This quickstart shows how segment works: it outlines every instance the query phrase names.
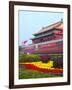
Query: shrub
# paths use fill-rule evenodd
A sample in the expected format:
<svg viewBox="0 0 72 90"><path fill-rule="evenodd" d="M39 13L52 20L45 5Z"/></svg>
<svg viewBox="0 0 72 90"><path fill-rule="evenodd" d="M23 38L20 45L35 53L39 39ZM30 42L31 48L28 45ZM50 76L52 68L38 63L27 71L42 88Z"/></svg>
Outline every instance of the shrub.
<svg viewBox="0 0 72 90"><path fill-rule="evenodd" d="M54 60L58 58L63 58L63 55L61 54L51 54L50 56L52 60Z"/></svg>
<svg viewBox="0 0 72 90"><path fill-rule="evenodd" d="M63 58L61 57L56 59L55 58L53 65L54 68L63 68Z"/></svg>
<svg viewBox="0 0 72 90"><path fill-rule="evenodd" d="M46 55L42 55L41 54L40 59L43 63L46 63L50 60L50 56Z"/></svg>
<svg viewBox="0 0 72 90"><path fill-rule="evenodd" d="M40 60L40 57L36 54L32 54L26 55L28 54L23 54L19 56L19 62L36 62Z"/></svg>
<svg viewBox="0 0 72 90"><path fill-rule="evenodd" d="M50 57L53 62L53 67L56 68L63 68L63 55L61 54L51 54Z"/></svg>

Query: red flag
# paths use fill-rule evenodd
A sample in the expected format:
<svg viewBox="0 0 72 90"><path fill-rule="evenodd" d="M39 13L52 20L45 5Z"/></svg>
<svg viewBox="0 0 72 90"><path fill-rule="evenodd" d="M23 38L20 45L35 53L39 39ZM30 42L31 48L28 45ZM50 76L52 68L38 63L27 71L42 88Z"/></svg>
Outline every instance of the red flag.
<svg viewBox="0 0 72 90"><path fill-rule="evenodd" d="M27 40L26 40L22 42L22 44L26 44L27 42Z"/></svg>

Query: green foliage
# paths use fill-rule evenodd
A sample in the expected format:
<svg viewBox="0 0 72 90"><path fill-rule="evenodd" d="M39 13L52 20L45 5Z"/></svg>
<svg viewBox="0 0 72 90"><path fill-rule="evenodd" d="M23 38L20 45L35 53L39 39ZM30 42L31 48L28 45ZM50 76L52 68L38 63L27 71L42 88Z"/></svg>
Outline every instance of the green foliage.
<svg viewBox="0 0 72 90"><path fill-rule="evenodd" d="M46 63L50 60L50 56L46 55L42 55L41 54L40 59L43 63Z"/></svg>
<svg viewBox="0 0 72 90"><path fill-rule="evenodd" d="M63 54L51 54L50 56L51 60L54 60L58 58L63 58Z"/></svg>
<svg viewBox="0 0 72 90"><path fill-rule="evenodd" d="M56 68L63 68L63 54L50 54L50 58L53 62L53 67Z"/></svg>
<svg viewBox="0 0 72 90"><path fill-rule="evenodd" d="M58 54L54 56L52 56L52 60L55 61L53 63L53 67L56 68L63 68L63 55L62 54Z"/></svg>
<svg viewBox="0 0 72 90"><path fill-rule="evenodd" d="M55 77L62 77L60 75L56 75L52 73L47 73L35 70L26 69L22 68L19 68L19 79L23 79L36 78L42 78Z"/></svg>
<svg viewBox="0 0 72 90"><path fill-rule="evenodd" d="M28 54L30 55L25 54L21 54L19 57L19 62L36 62L40 60L40 57L36 54Z"/></svg>

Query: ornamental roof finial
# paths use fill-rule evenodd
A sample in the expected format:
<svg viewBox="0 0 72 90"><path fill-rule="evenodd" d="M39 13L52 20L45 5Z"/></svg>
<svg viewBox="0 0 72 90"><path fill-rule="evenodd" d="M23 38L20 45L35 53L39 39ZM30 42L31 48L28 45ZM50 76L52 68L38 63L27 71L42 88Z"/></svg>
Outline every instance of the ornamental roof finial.
<svg viewBox="0 0 72 90"><path fill-rule="evenodd" d="M61 17L61 22L63 22L63 19Z"/></svg>

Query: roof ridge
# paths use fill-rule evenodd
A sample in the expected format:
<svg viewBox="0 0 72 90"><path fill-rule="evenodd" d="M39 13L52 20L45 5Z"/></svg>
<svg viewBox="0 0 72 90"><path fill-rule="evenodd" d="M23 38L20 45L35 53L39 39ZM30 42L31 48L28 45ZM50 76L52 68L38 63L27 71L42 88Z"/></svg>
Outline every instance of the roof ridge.
<svg viewBox="0 0 72 90"><path fill-rule="evenodd" d="M58 21L58 22L52 24L48 26L45 27L49 27L61 22L62 21Z"/></svg>
<svg viewBox="0 0 72 90"><path fill-rule="evenodd" d="M47 30L44 30L48 28L48 30L51 29L55 28L56 27L57 27L63 23L62 21L58 21L58 22L52 24L48 26L44 27L36 33L35 34L44 32ZM34 34L33 34L33 35L34 35Z"/></svg>

